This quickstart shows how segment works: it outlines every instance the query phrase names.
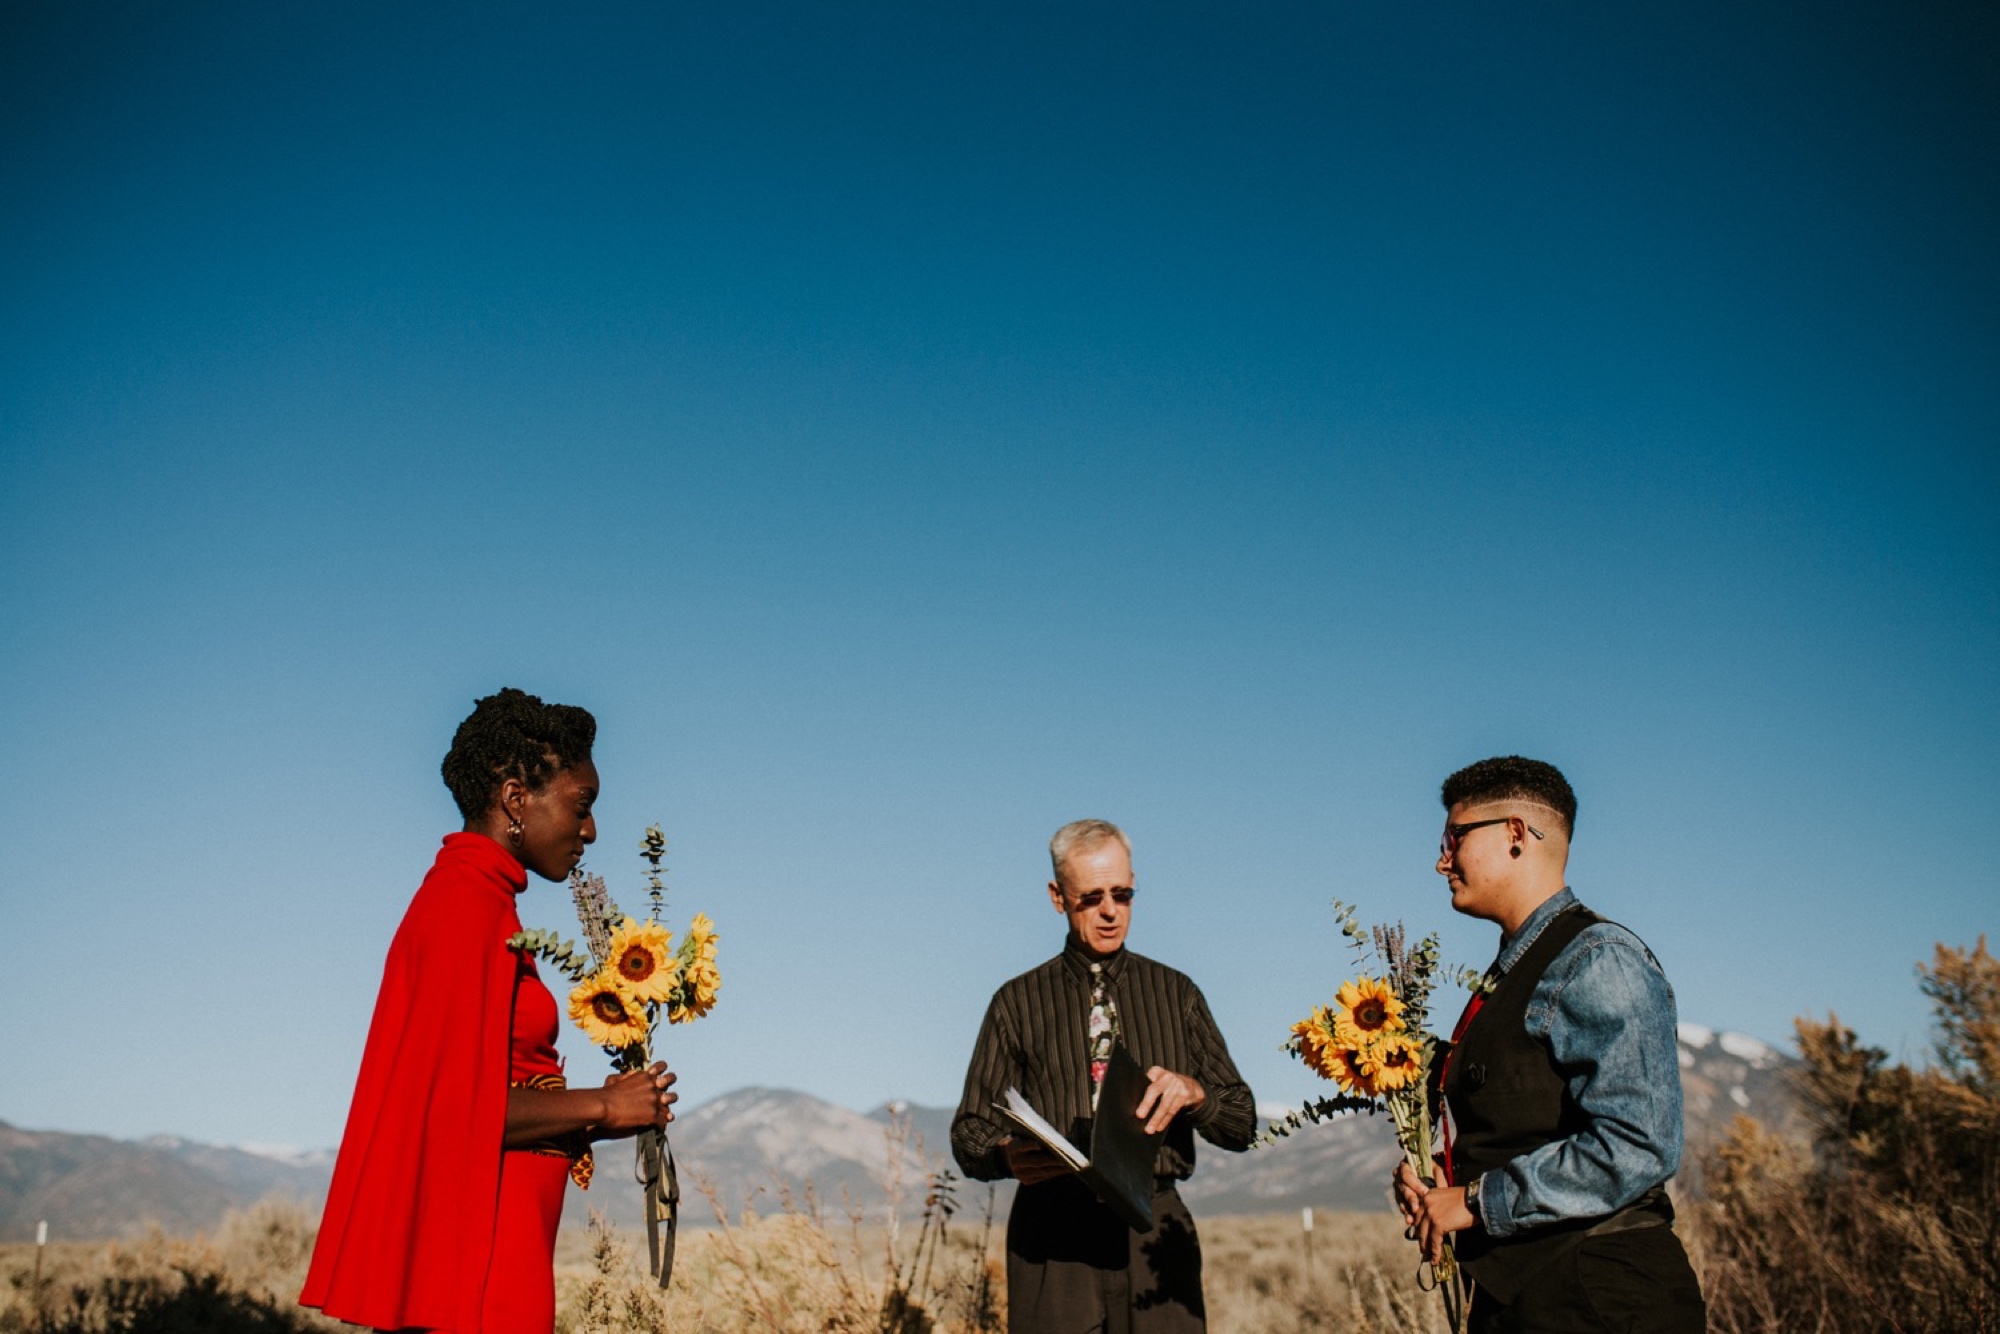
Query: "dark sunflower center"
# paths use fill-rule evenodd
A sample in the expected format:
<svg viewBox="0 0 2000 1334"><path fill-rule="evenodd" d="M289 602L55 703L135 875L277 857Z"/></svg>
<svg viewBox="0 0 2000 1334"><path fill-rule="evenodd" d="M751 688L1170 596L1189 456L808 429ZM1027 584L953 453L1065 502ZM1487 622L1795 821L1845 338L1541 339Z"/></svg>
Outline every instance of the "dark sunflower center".
<svg viewBox="0 0 2000 1334"><path fill-rule="evenodd" d="M608 1024L623 1024L629 1021L623 1003L617 996L607 993L600 993L592 999L592 1008L600 1020Z"/></svg>
<svg viewBox="0 0 2000 1334"><path fill-rule="evenodd" d="M636 982L646 980L654 970L654 961L649 951L635 948L627 951L620 961L619 970L626 979Z"/></svg>
<svg viewBox="0 0 2000 1334"><path fill-rule="evenodd" d="M1387 1022L1386 1008L1379 1000L1371 999L1362 1002L1355 1012L1358 1025L1367 1028L1379 1028Z"/></svg>

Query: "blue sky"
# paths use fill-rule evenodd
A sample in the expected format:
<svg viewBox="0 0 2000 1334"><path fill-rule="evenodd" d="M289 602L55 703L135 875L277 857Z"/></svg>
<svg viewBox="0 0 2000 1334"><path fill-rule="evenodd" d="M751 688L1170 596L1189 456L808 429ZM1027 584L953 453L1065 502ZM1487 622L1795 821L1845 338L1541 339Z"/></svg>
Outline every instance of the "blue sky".
<svg viewBox="0 0 2000 1334"><path fill-rule="evenodd" d="M1319 1088L1276 1050L1288 1025L1347 976L1327 901L1442 932L1454 960L1484 964L1492 929L1452 918L1433 871L1440 778L1482 755L1523 751L1563 765L1583 800L1571 882L1662 957L1687 1019L1784 1041L1793 1015L1833 1010L1900 1057L1926 1050L1915 962L1994 927L2000 426L2000 22L1977 5L1671 6L1298 5L337 7L20 4L0 21L0 740L3 1120L39 1128L319 1146L337 1140L388 934L454 814L435 767L471 700L507 683L596 711L605 789L593 865L636 904L644 824L668 829L674 915L708 910L723 930L724 1004L666 1045L691 1103L749 1083L798 1087L861 1109L895 1096L951 1103L987 996L1059 945L1042 846L1071 817L1117 819L1137 842L1135 946L1196 976L1260 1099L1298 1100ZM532 924L568 925L567 897L545 884L523 900Z"/></svg>

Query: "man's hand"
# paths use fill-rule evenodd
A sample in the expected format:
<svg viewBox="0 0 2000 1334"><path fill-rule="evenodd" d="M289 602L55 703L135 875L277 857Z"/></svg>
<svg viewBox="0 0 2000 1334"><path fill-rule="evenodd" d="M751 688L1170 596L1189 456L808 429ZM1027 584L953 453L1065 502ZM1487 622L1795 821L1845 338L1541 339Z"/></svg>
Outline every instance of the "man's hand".
<svg viewBox="0 0 2000 1334"><path fill-rule="evenodd" d="M1154 1066L1147 1070L1149 1088L1136 1109L1136 1116L1145 1121L1147 1134L1157 1134L1167 1129L1176 1115L1183 1110L1194 1111L1205 1104L1207 1095L1202 1086L1191 1077Z"/></svg>
<svg viewBox="0 0 2000 1334"><path fill-rule="evenodd" d="M1011 1136L1001 1141L1000 1147L1010 1174L1027 1186L1065 1175L1069 1170L1063 1160L1036 1139Z"/></svg>
<svg viewBox="0 0 2000 1334"><path fill-rule="evenodd" d="M1452 1233L1474 1226L1477 1221L1466 1206L1464 1187L1433 1187L1425 1185L1405 1160L1398 1164L1394 1178L1394 1191L1397 1203L1407 1225L1406 1236L1419 1243L1425 1259L1434 1263L1440 1259L1446 1241Z"/></svg>

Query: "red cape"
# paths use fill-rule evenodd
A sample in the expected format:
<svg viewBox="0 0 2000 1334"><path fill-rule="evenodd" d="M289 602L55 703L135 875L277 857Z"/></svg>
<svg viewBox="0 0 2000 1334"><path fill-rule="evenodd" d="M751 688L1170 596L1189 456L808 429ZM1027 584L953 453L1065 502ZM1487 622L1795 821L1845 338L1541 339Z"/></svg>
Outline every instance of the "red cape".
<svg viewBox="0 0 2000 1334"><path fill-rule="evenodd" d="M504 944L520 927L514 898L527 883L524 869L503 847L481 834L452 833L417 892L392 942L315 1250L300 1301L337 1318L383 1330L477 1331L495 1227L509 1076L509 1031L520 958Z"/></svg>

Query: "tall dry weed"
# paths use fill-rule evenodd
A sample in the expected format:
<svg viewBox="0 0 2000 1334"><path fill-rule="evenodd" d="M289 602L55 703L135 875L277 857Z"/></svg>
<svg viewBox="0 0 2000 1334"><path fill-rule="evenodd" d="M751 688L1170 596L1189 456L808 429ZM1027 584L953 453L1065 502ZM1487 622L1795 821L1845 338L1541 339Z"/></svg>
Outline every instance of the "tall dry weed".
<svg viewBox="0 0 2000 1334"><path fill-rule="evenodd" d="M1919 982L1934 1007L1937 1063L1921 1070L1887 1063L1886 1053L1864 1046L1836 1018L1796 1023L1802 1063L1797 1083L1808 1137L1787 1137L1740 1118L1728 1138L1703 1167L1709 1199L1694 1211L1689 1236L1709 1301L1711 1327L1722 1334L1779 1329L1841 1334L1882 1331L1986 1332L2000 1329L2000 969L1982 937L1971 951L1941 946Z"/></svg>

